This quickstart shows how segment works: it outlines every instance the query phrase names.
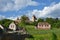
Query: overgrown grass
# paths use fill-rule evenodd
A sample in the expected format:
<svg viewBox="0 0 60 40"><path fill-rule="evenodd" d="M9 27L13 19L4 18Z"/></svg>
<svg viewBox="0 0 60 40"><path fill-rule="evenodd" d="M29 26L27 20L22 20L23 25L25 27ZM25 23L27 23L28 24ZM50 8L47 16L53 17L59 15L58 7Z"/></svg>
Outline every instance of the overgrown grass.
<svg viewBox="0 0 60 40"><path fill-rule="evenodd" d="M28 33L32 35L34 37L32 38L26 38L26 40L56 40L54 39L59 40L60 40L60 29L56 29L46 30L35 29L35 26L30 25L26 25L25 27ZM53 35L53 33L54 33L54 34Z"/></svg>

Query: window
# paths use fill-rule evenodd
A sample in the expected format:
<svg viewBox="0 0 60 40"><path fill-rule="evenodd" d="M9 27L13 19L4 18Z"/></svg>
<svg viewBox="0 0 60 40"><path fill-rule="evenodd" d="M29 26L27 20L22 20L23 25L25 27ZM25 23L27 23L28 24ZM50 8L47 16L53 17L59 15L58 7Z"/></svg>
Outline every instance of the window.
<svg viewBox="0 0 60 40"><path fill-rule="evenodd" d="M11 27L12 29L12 24Z"/></svg>
<svg viewBox="0 0 60 40"><path fill-rule="evenodd" d="M40 24L39 26L41 26Z"/></svg>
<svg viewBox="0 0 60 40"><path fill-rule="evenodd" d="M43 28L43 25L42 26Z"/></svg>
<svg viewBox="0 0 60 40"><path fill-rule="evenodd" d="M48 24L47 27L49 26Z"/></svg>
<svg viewBox="0 0 60 40"><path fill-rule="evenodd" d="M11 28L14 28L14 25L11 25Z"/></svg>
<svg viewBox="0 0 60 40"><path fill-rule="evenodd" d="M14 28L14 25L12 25L12 28Z"/></svg>
<svg viewBox="0 0 60 40"><path fill-rule="evenodd" d="M46 25L45 26L46 28Z"/></svg>

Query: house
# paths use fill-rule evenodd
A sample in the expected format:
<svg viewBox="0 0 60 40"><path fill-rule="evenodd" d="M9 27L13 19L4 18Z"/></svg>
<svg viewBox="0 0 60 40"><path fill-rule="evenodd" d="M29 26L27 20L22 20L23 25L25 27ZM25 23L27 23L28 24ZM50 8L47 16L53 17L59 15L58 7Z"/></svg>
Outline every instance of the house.
<svg viewBox="0 0 60 40"><path fill-rule="evenodd" d="M38 29L51 29L51 25L49 23L45 22L39 22L37 26L35 27Z"/></svg>
<svg viewBox="0 0 60 40"><path fill-rule="evenodd" d="M10 23L9 27L5 27L1 25L0 26L0 34L6 33L4 34L9 33L10 34L11 33L22 34L20 33L26 34L27 33L25 28L21 27L19 27L15 22L11 22L13 23Z"/></svg>
<svg viewBox="0 0 60 40"><path fill-rule="evenodd" d="M14 31L24 30L24 28L22 27L18 27L17 24L16 25L13 21L9 26L8 29Z"/></svg>
<svg viewBox="0 0 60 40"><path fill-rule="evenodd" d="M0 24L0 29L4 29L5 28L1 25Z"/></svg>
<svg viewBox="0 0 60 40"><path fill-rule="evenodd" d="M4 28L1 24L0 26L0 38L2 36L4 31Z"/></svg>
<svg viewBox="0 0 60 40"><path fill-rule="evenodd" d="M16 25L13 21L9 26L9 30L10 29L14 31L16 30Z"/></svg>

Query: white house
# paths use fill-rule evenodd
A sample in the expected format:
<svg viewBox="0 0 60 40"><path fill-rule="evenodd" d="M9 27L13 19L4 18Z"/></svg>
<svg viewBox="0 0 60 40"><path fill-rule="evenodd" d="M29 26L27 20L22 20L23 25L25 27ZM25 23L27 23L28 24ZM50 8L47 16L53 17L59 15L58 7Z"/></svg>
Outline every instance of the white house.
<svg viewBox="0 0 60 40"><path fill-rule="evenodd" d="M14 32L16 30L16 26L14 22L13 22L9 25L9 29L13 30Z"/></svg>
<svg viewBox="0 0 60 40"><path fill-rule="evenodd" d="M37 26L36 27L36 28L41 29L51 29L51 25L49 23L45 22L39 22Z"/></svg>
<svg viewBox="0 0 60 40"><path fill-rule="evenodd" d="M1 29L5 29L4 28L1 24L0 27Z"/></svg>

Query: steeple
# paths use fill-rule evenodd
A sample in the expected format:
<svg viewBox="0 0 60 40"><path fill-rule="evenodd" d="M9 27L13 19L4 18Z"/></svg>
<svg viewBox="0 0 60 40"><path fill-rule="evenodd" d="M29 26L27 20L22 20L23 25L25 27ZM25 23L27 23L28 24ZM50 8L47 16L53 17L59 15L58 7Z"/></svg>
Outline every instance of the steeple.
<svg viewBox="0 0 60 40"><path fill-rule="evenodd" d="M18 16L17 20L20 20Z"/></svg>
<svg viewBox="0 0 60 40"><path fill-rule="evenodd" d="M35 22L37 19L35 15L33 15L32 18L32 22Z"/></svg>

